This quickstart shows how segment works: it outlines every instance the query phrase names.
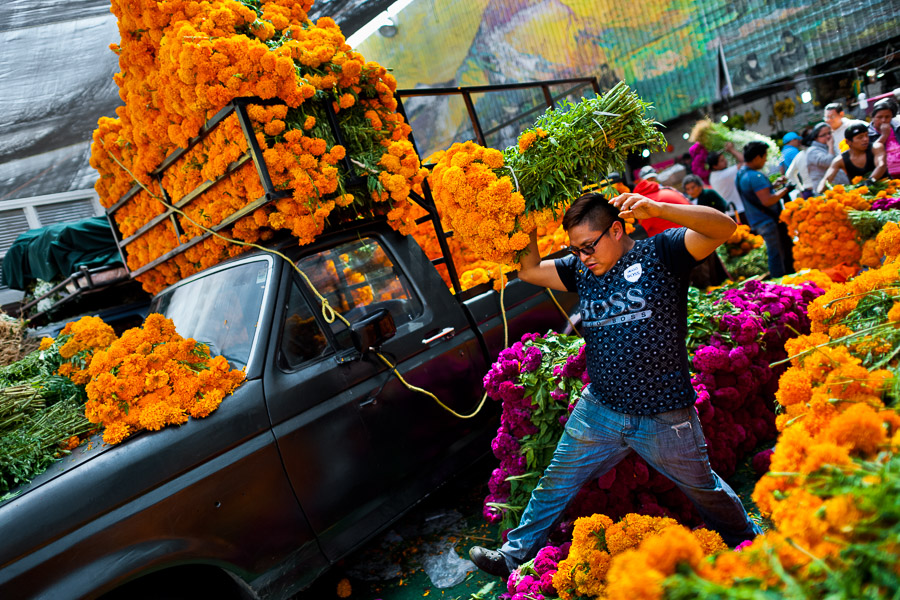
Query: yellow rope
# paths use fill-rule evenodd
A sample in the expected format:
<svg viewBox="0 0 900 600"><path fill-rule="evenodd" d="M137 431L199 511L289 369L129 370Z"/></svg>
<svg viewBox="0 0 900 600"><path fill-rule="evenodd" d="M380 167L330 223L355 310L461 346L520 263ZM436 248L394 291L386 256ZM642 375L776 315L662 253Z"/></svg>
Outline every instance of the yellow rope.
<svg viewBox="0 0 900 600"><path fill-rule="evenodd" d="M287 262L303 279L322 305L322 316L328 324L333 323L336 318L341 320L345 325L350 326L350 322L330 305L325 297L320 294L306 274L290 259L282 253L256 244L226 237L198 223L181 210L167 203L151 191L120 161L111 153L107 152L110 157L138 183L149 195L174 212L181 215L195 226L229 243L251 247L278 256ZM462 419L468 419L477 415L484 405L487 398L486 392L474 413L467 415L461 415L443 403L431 392L410 384L401 376L397 368L378 351L373 351L383 361L404 385L409 390L426 395L434 400L443 408L455 416ZM502 307L502 288L501 290L501 309ZM101 140L101 146L105 149Z"/></svg>
<svg viewBox="0 0 900 600"><path fill-rule="evenodd" d="M545 291L549 294L550 298L566 319L571 327L576 336L582 337L581 336L571 319L569 315L563 308L557 300L555 296L550 288L545 288Z"/></svg>
<svg viewBox="0 0 900 600"><path fill-rule="evenodd" d="M402 376L394 365L379 352L375 351L376 355L384 361L387 366L391 369L396 376L409 390L423 394L431 398L444 409L460 419L469 419L474 417L480 412L484 405L488 396L486 392L475 410L475 411L468 415L461 415L440 401L440 399L432 393L428 391L408 383Z"/></svg>

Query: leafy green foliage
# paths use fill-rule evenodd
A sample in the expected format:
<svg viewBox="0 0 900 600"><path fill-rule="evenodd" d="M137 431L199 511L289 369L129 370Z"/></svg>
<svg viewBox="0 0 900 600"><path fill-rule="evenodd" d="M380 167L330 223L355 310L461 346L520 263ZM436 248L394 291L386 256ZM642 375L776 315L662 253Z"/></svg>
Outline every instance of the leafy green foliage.
<svg viewBox="0 0 900 600"><path fill-rule="evenodd" d="M768 257L765 245L760 247L750 250L747 254L737 257L730 256L727 251L722 246L717 249L718 254L730 275L735 278L748 278L766 274L768 271Z"/></svg>
<svg viewBox="0 0 900 600"><path fill-rule="evenodd" d="M900 222L900 209L889 209L887 210L859 211L854 210L848 211L848 217L851 224L859 233L861 238L864 240L875 238L887 222Z"/></svg>
<svg viewBox="0 0 900 600"><path fill-rule="evenodd" d="M538 136L530 147L522 154L516 145L504 150L504 168L496 170L498 175L511 175L518 189L526 199L526 211L538 211L548 208L555 209L562 203L579 196L585 183L600 181L613 171L625 171L627 154L638 148L646 147L652 151L664 149L666 142L664 136L657 128L658 123L647 118L646 114L651 105L642 101L626 84L620 82L604 95L574 103L564 100L558 109L546 111L536 122L534 128L526 130L523 134L541 129L546 133L545 137Z"/></svg>

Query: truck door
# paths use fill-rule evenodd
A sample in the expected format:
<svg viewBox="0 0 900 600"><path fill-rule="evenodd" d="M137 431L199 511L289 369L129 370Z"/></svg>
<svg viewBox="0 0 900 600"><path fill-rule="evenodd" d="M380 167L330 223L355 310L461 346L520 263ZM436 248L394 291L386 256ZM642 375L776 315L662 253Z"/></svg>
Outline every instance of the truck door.
<svg viewBox="0 0 900 600"><path fill-rule="evenodd" d="M468 444L490 427L486 419L460 420L438 406L433 399L408 390L373 352L358 356L352 345L347 327L340 322L325 324L318 302L297 276L292 274L290 288L284 295L284 315L273 345L266 377L266 393L277 439L288 475L326 554L334 560L390 521L446 477L453 459L476 444ZM456 411L470 411L481 397L481 371L472 367L479 348L460 307L414 241L394 235L354 232L300 258L297 264L336 310L352 322L383 306L391 312L398 331L380 350L410 383L427 389Z"/></svg>

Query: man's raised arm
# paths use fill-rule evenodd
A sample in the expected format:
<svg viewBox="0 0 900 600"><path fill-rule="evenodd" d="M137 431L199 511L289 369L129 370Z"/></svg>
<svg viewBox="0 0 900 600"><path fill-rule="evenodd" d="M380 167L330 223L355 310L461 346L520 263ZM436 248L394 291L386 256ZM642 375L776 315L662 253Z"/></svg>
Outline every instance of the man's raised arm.
<svg viewBox="0 0 900 600"><path fill-rule="evenodd" d="M627 193L614 198L610 203L620 209L619 217L626 218L633 216L641 220L654 217L658 217L686 227L685 245L690 254L697 260L704 259L729 238L736 228L736 224L730 217L711 207L663 203L657 202L638 194Z"/></svg>
<svg viewBox="0 0 900 600"><path fill-rule="evenodd" d="M554 260L541 260L537 244L537 233L532 231L529 244L526 248L520 261L521 267L518 273L519 279L538 286L560 291L567 291L558 274Z"/></svg>

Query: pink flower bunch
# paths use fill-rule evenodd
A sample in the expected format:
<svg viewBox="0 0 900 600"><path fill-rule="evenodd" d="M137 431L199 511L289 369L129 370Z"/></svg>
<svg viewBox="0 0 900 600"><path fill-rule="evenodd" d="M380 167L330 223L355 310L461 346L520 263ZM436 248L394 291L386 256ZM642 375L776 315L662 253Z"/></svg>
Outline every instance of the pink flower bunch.
<svg viewBox="0 0 900 600"><path fill-rule="evenodd" d="M870 210L878 210L880 211L900 208L900 197L893 198L878 198L873 202Z"/></svg>
<svg viewBox="0 0 900 600"><path fill-rule="evenodd" d="M507 587L508 593L500 596L500 600L543 600L547 598L555 598L557 594L552 582L554 576L558 569L558 563L568 557L571 542L567 542L560 547L548 546L541 549L533 560L526 563L511 573L507 581Z"/></svg>
<svg viewBox="0 0 900 600"><path fill-rule="evenodd" d="M709 153L707 149L701 144L698 142L692 145L689 149L689 153L692 159L690 172L700 177L705 183L709 184L709 171L706 164Z"/></svg>
<svg viewBox="0 0 900 600"><path fill-rule="evenodd" d="M698 347L692 360L694 373L692 380L698 395L695 405L706 434L711 465L721 475L726 478L733 474L739 461L761 442L775 438L774 392L783 366L773 369L769 365L786 357L783 343L797 333L809 332L809 320L806 314L809 303L824 292L808 281L799 288L751 280L739 288L725 290L720 301L731 305L718 319L718 332L712 334L706 344ZM738 314L731 314L730 307L734 307Z"/></svg>
<svg viewBox="0 0 900 600"><path fill-rule="evenodd" d="M552 447L558 439L585 383L586 366L583 345L580 339L550 333L546 336L530 333L501 353L483 380L485 389L491 398L502 403L500 426L492 443L493 454L500 462L488 481L489 493L484 502L483 515L489 523L502 523L505 530L518 524L516 512L520 512L552 455ZM530 444L540 448L528 453L533 463L528 465L524 450ZM534 473L529 480L515 479L527 472Z"/></svg>

